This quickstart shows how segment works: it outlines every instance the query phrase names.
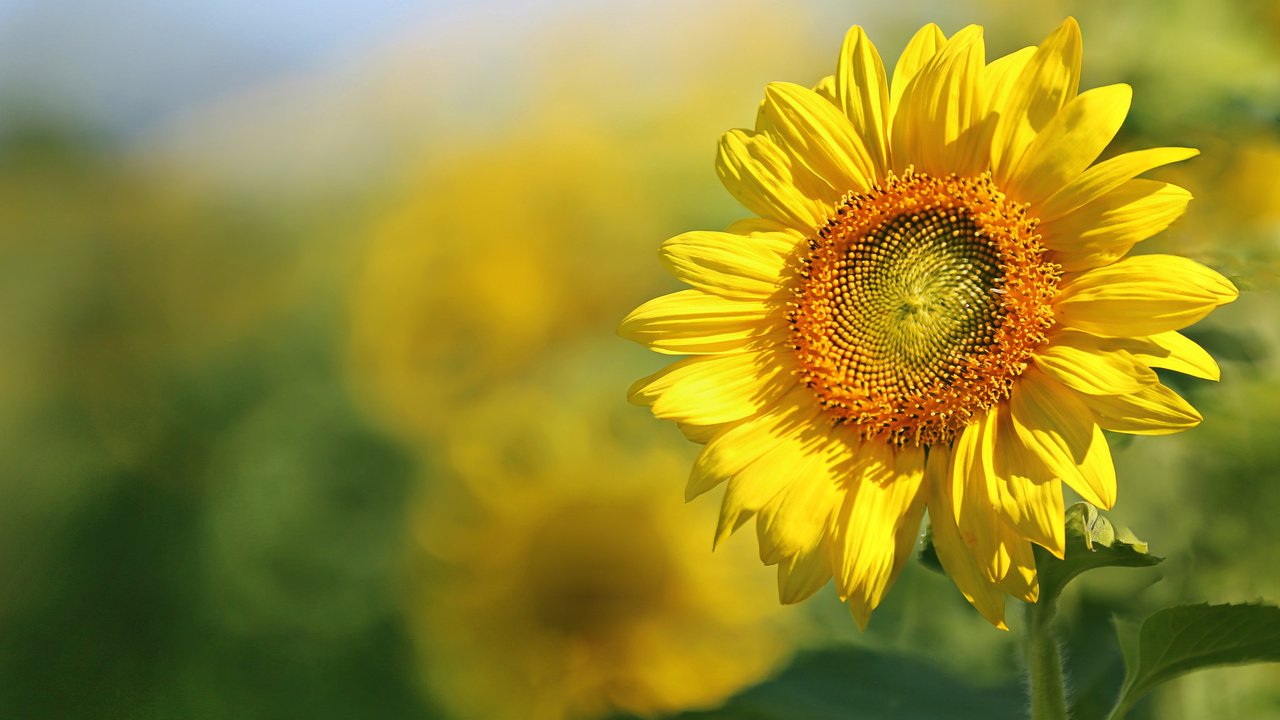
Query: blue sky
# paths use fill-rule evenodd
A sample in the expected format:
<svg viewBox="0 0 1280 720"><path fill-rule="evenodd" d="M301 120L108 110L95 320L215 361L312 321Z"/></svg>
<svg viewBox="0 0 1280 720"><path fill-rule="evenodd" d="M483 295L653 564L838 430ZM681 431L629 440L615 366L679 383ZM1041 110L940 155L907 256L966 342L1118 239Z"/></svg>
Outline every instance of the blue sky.
<svg viewBox="0 0 1280 720"><path fill-rule="evenodd" d="M188 105L249 87L281 74L317 70L355 56L407 25L429 22L431 17L460 3L456 0L185 0L112 0L0 0L0 105L0 117L38 110L71 114L109 132L130 135L146 131Z"/></svg>

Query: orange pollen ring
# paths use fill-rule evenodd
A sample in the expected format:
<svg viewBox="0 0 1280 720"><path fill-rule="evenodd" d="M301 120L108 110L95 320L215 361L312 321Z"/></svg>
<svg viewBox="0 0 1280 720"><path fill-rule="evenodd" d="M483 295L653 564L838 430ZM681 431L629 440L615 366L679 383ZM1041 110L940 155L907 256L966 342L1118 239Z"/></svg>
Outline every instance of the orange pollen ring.
<svg viewBox="0 0 1280 720"><path fill-rule="evenodd" d="M908 169L900 178L892 175L864 194L847 196L832 218L808 242L808 252L798 252L787 315L800 377L835 424L850 423L867 439L921 446L949 444L974 416L1008 398L1014 382L1054 323L1052 306L1062 269L1047 260L1037 232L1039 221L1028 215L1028 205L1011 202L992 182L989 173L970 178L934 177Z"/></svg>

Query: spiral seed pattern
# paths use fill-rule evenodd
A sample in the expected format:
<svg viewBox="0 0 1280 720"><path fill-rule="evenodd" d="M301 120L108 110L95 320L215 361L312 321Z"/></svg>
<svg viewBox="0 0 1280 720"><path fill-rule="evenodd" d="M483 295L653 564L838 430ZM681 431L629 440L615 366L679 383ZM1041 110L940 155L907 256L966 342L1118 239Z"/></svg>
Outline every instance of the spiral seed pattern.
<svg viewBox="0 0 1280 720"><path fill-rule="evenodd" d="M900 177L892 176L866 194L847 197L836 213L809 241L808 252L799 256L788 317L801 376L835 423L853 423L865 438L926 446L950 442L971 418L1008 397L1012 384L1053 325L1052 303L1062 271L1047 261L1027 206L1010 202L985 174L976 178L934 177L909 170Z"/></svg>

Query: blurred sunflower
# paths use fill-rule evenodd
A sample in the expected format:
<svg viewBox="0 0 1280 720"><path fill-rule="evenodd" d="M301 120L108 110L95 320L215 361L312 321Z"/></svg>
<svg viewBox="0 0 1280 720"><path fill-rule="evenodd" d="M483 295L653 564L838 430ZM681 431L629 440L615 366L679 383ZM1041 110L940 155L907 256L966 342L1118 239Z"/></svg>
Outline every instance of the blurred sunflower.
<svg viewBox="0 0 1280 720"><path fill-rule="evenodd" d="M565 393L551 393L528 384L507 387L458 413L442 470L453 478L424 496L413 523L417 540L411 548L417 575L409 607L429 689L457 718L596 718L620 711L645 714L714 703L747 684L760 680L787 647L780 633L783 621L769 583L760 583L749 546L706 563L702 517L693 517L670 503L652 479L674 471L685 461L668 450L634 446L644 429L626 433L627 447L606 429L620 421L596 410L565 411Z"/></svg>
<svg viewBox="0 0 1280 720"><path fill-rule="evenodd" d="M557 135L507 137L487 148L469 148L453 159L432 158L406 186L403 199L378 221L366 245L352 289L349 358L350 377L371 415L417 447L432 442L451 419L447 410L469 400L495 381L518 376L546 351L594 324L602 330L616 317L620 289L638 290L639 278L610 257L614 246L584 244L571 253L561 252L564 238L602 235L612 219L629 213L632 199L642 206L651 192L619 169L584 172L611 145L606 135L594 129L571 132L561 129ZM653 222L641 222L612 239L640 244L644 234L658 232Z"/></svg>
<svg viewBox="0 0 1280 720"><path fill-rule="evenodd" d="M812 89L786 83L769 84L753 130L732 130L721 137L716 170L729 192L755 215L720 232L689 232L666 241L660 254L669 271L694 288L651 300L625 318L619 332L662 353L693 355L633 385L629 395L704 444L686 488L690 499L728 480L717 531L718 541L756 515L761 557L777 567L783 602L809 596L834 575L838 592L862 627L909 557L926 506L939 559L966 597L992 623L1002 627L1006 593L1034 603L1038 592L1031 542L1063 555L1063 482L1096 506L1112 507L1117 482L1104 430L1140 434L1169 434L1195 425L1201 416L1159 381L1154 366L1216 380L1218 368L1205 351L1177 332L1237 296L1233 285L1213 270L1176 255L1125 256L1136 243L1158 233L1181 215L1191 196L1179 186L1135 177L1197 153L1187 148L1158 148L1126 153L1095 164L1128 113L1132 90L1122 83L1078 93L1082 38L1070 18L1041 44L986 63L982 28L970 25L948 39L935 24L922 27L903 51L889 82L876 48L858 26L847 34L835 72Z"/></svg>

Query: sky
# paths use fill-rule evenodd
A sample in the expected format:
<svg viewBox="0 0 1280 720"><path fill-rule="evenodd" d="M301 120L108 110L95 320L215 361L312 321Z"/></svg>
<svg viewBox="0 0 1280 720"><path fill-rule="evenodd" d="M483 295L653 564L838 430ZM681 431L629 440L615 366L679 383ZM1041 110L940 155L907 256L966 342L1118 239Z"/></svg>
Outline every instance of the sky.
<svg viewBox="0 0 1280 720"><path fill-rule="evenodd" d="M0 118L33 113L58 113L86 119L100 131L127 136L143 133L185 108L211 98L234 93L285 74L316 71L360 53L407 25L420 25L460 3L456 0L285 0L185 0L179 3L157 0L0 0L0 106Z"/></svg>

